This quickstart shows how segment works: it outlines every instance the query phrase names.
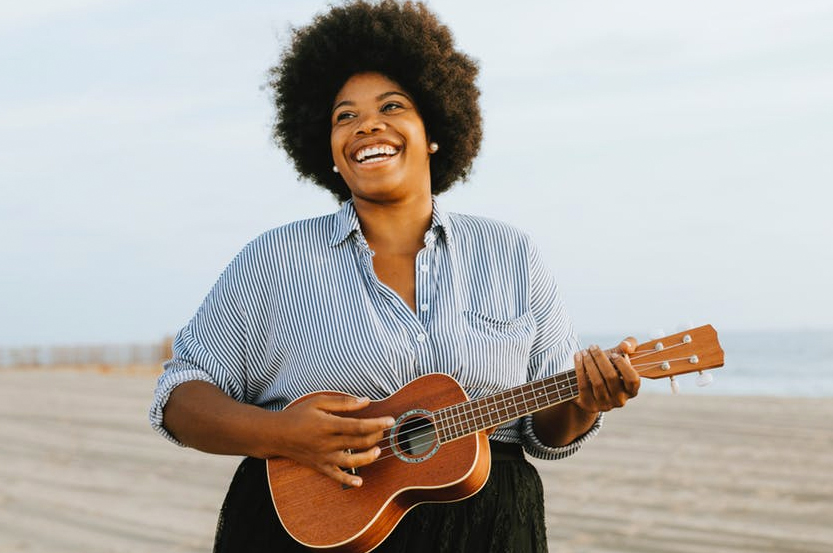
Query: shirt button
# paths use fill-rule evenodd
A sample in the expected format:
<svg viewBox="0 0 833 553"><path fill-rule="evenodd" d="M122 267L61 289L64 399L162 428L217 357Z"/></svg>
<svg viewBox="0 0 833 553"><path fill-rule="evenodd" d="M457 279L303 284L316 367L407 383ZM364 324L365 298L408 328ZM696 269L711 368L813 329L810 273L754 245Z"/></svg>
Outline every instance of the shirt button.
<svg viewBox="0 0 833 553"><path fill-rule="evenodd" d="M421 304L420 309L423 313L424 312L428 311L429 307L429 305L427 304Z"/></svg>
<svg viewBox="0 0 833 553"><path fill-rule="evenodd" d="M417 342L423 343L426 339L426 336L423 334L418 334L416 337Z"/></svg>
<svg viewBox="0 0 833 553"><path fill-rule="evenodd" d="M428 272L429 268L427 264L421 264L420 267L419 266L421 272Z"/></svg>

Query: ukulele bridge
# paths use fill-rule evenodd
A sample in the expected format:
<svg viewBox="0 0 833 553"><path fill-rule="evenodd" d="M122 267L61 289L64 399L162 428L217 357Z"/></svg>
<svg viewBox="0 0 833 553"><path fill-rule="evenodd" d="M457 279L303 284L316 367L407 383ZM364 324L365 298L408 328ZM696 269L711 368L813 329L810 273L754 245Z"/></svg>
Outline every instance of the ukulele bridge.
<svg viewBox="0 0 833 553"><path fill-rule="evenodd" d="M439 448L439 441L431 412L423 409L413 409L402 414L391 429L389 439L393 453L401 460L408 463L417 463L425 461L434 455Z"/></svg>

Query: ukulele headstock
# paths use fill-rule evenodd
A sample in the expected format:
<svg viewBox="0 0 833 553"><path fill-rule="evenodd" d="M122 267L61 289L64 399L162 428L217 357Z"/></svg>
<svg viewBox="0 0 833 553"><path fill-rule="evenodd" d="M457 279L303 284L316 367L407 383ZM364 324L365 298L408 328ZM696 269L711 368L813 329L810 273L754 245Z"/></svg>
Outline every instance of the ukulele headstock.
<svg viewBox="0 0 833 553"><path fill-rule="evenodd" d="M719 343L716 330L710 325L705 325L639 344L634 352L629 355L632 365L642 377L656 379L675 376L720 367L724 365L724 353Z"/></svg>

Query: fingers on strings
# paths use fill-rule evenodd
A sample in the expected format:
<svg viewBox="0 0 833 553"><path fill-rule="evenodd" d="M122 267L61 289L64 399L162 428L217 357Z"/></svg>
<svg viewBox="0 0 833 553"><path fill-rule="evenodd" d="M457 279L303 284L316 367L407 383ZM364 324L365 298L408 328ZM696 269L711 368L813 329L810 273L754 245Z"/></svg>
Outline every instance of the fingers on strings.
<svg viewBox="0 0 833 553"><path fill-rule="evenodd" d="M584 378L579 378L580 393L591 394L600 410L607 411L615 407L622 407L628 399L635 396L639 387L639 377L635 370L631 367L628 358L616 352L607 353L596 345L575 354L576 370L582 374Z"/></svg>

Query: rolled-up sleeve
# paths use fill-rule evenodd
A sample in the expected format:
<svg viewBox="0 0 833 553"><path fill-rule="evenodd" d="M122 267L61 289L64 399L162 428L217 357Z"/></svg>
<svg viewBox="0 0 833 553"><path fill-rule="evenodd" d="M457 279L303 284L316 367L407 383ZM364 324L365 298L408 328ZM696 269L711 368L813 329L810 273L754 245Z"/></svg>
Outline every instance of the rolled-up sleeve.
<svg viewBox="0 0 833 553"><path fill-rule="evenodd" d="M529 304L536 323L536 334L530 353L530 359L528 367L528 380L539 380L574 368L572 355L582 347L560 296L555 278L542 261L540 253L532 243L529 250ZM598 433L604 420L601 413L590 429L571 443L561 447L551 447L544 444L534 432L532 416L524 417L521 424L524 449L533 457L552 460L566 457L578 451L587 441Z"/></svg>
<svg viewBox="0 0 833 553"><path fill-rule="evenodd" d="M246 366L246 313L243 297L244 280L249 269L247 265L247 251L245 248L229 265L212 288L195 315L184 328L179 331L173 343L173 357L164 364L164 371L158 380L149 415L151 427L173 442L183 446L164 426L164 409L172 391L182 383L195 380L210 382L238 401L242 401L245 394Z"/></svg>

